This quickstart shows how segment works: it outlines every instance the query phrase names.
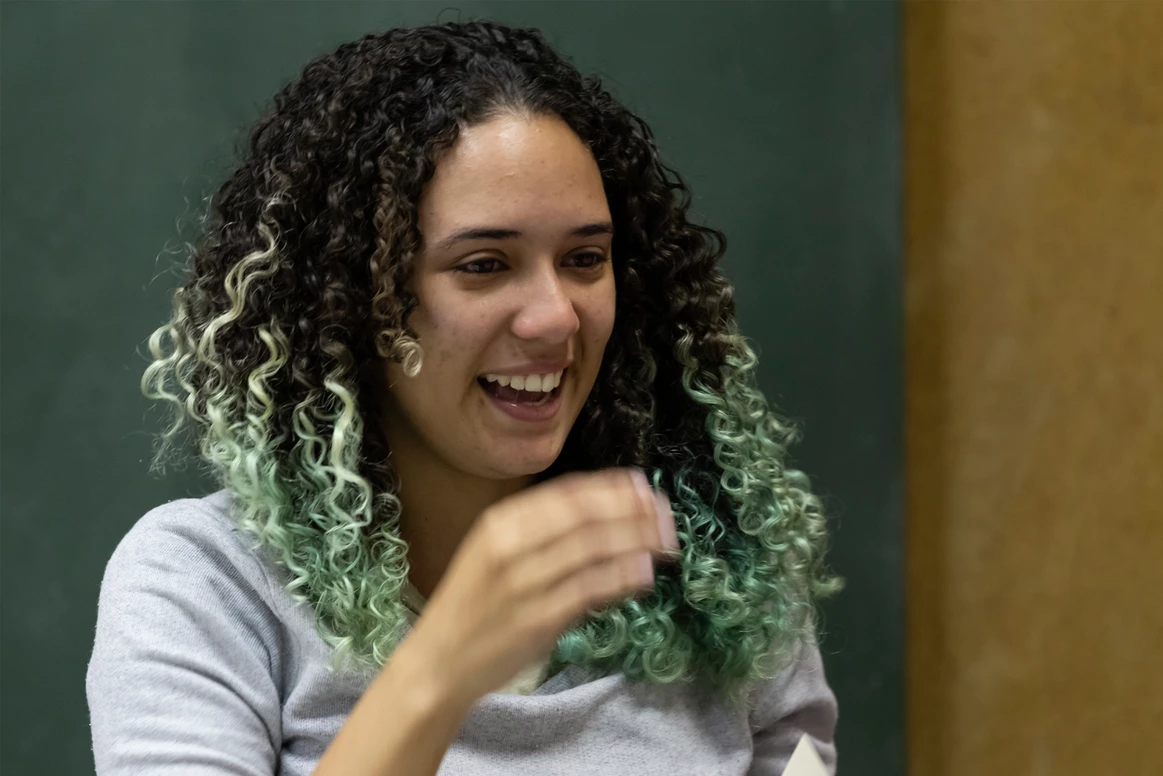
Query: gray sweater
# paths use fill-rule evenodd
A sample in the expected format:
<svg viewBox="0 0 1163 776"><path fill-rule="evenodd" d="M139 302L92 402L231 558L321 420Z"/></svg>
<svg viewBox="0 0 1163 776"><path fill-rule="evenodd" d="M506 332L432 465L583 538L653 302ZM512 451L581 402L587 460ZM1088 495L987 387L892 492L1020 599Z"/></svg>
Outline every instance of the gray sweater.
<svg viewBox="0 0 1163 776"><path fill-rule="evenodd" d="M249 538L230 519L227 490L203 498L178 500L155 508L140 519L119 544L107 566L100 592L95 642L86 681L97 775L151 774L158 776L304 776L309 775L374 675L327 671L329 648L316 632L309 605L295 605L283 590L281 569L249 549ZM810 735L831 772L835 766L833 738L837 710L816 649L804 649L802 659L782 674L753 688L753 711L734 715L699 695L694 686L633 684L620 675L599 677L583 669L569 666L528 695L490 693L475 704L439 769L440 776L633 774L637 776L695 774L779 776L802 733Z"/></svg>

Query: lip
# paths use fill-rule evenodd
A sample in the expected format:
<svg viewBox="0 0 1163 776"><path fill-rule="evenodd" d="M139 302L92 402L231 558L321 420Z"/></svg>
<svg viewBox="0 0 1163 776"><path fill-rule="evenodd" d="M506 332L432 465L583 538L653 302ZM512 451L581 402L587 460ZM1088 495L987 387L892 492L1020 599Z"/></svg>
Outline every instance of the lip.
<svg viewBox="0 0 1163 776"><path fill-rule="evenodd" d="M498 411L508 417L522 422L533 423L540 423L549 421L555 418L562 406L563 386L556 388L551 397L544 405L534 406L505 401L492 394L478 383L477 386L490 404Z"/></svg>
<svg viewBox="0 0 1163 776"><path fill-rule="evenodd" d="M483 377L487 374L502 376L520 376L537 374L541 375L563 371L572 365L572 360L556 360L552 361L539 361L507 367L487 370L478 376Z"/></svg>

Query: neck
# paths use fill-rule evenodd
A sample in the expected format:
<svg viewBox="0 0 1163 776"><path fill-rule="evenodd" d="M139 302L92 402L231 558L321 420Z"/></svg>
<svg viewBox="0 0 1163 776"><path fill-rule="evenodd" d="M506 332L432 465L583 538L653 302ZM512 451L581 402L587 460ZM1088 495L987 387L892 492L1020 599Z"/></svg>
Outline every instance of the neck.
<svg viewBox="0 0 1163 776"><path fill-rule="evenodd" d="M476 477L454 469L421 446L408 444L400 438L392 448L391 460L399 479L399 496L401 504L400 535L408 544L409 580L421 595L427 599L441 580L456 550L484 510L496 502L526 487L533 482L533 476L507 480Z"/></svg>

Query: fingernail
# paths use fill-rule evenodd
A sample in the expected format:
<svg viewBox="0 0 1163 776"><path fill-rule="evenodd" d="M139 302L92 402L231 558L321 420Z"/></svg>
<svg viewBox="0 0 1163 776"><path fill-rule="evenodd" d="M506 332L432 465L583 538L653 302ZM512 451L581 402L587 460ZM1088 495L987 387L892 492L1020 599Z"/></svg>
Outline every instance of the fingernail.
<svg viewBox="0 0 1163 776"><path fill-rule="evenodd" d="M649 504L653 494L653 492L645 475L641 470L635 468L630 470L630 474L634 484L645 504Z"/></svg>
<svg viewBox="0 0 1163 776"><path fill-rule="evenodd" d="M672 510L667 497L662 492L656 492L654 496L658 521L659 531L664 547L675 553L679 548Z"/></svg>

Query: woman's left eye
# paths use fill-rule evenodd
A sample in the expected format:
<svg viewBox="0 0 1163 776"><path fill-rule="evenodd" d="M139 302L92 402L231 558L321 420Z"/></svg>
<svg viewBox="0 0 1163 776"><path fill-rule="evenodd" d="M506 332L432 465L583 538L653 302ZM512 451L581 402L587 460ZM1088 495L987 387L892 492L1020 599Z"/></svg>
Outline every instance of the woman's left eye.
<svg viewBox="0 0 1163 776"><path fill-rule="evenodd" d="M456 270L465 274L486 274L503 269L504 265L499 260L492 258L483 258L470 261L456 267Z"/></svg>
<svg viewBox="0 0 1163 776"><path fill-rule="evenodd" d="M596 267L605 262L607 258L604 254L591 252L575 255L570 260L577 263L573 265L583 269L591 269Z"/></svg>

